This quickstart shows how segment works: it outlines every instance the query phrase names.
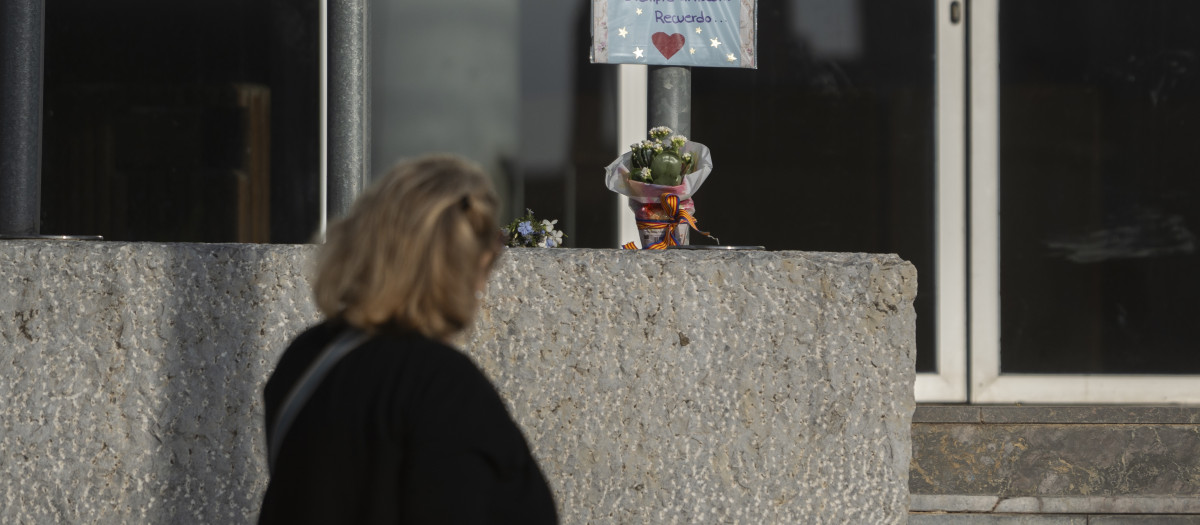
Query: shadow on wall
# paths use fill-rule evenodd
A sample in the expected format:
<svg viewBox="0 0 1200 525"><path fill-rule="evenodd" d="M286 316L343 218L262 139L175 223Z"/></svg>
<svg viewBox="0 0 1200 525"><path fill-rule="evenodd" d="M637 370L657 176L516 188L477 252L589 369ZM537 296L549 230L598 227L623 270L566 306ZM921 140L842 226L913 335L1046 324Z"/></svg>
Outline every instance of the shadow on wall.
<svg viewBox="0 0 1200 525"><path fill-rule="evenodd" d="M7 281L9 293L0 294L0 361L12 367L0 386L4 431L0 436L0 491L6 503L0 509L0 523L246 523L255 520L266 480L261 399L261 388L281 351L294 335L317 319L306 279L298 275L313 247L297 246L263 250L252 245L218 245L94 243L85 244L21 241L0 244L0 280Z"/></svg>
<svg viewBox="0 0 1200 525"><path fill-rule="evenodd" d="M235 258L236 247L204 253L185 249L176 266L165 272L166 281L161 296L162 313L157 331L164 344L164 389L156 424L162 435L163 447L155 458L154 469L162 473L159 489L164 505L155 521L178 522L193 519L208 522L223 520L246 521L256 516L256 494L261 494L264 466L257 449L263 444L262 430L254 426L260 412L257 386L268 363L254 354L263 321L261 308L243 309L235 298L258 295L253 269L261 264L253 251Z"/></svg>
<svg viewBox="0 0 1200 525"><path fill-rule="evenodd" d="M250 522L256 518L267 478L261 390L280 353L298 332L317 320L306 279L293 273L307 267L302 259L312 251L304 247L266 251L249 246L232 245L219 247L182 246L178 266L169 271L171 293L163 295L163 339L174 345L166 349L168 378L159 425L165 433L165 451L157 458L167 475L162 487L164 501L173 502L156 521L177 523L197 519L202 522Z"/></svg>

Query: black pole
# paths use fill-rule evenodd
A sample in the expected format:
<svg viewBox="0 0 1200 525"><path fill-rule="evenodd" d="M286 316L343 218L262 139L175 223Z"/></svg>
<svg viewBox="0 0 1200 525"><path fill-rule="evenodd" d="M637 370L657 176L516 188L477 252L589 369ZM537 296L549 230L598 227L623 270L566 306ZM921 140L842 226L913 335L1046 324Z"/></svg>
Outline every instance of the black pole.
<svg viewBox="0 0 1200 525"><path fill-rule="evenodd" d="M370 92L369 17L368 0L322 0L328 2L328 146L327 215L330 221L344 215L361 192L370 175Z"/></svg>
<svg viewBox="0 0 1200 525"><path fill-rule="evenodd" d="M40 189L44 20L44 0L0 0L0 75L0 143L0 235L37 235L40 229Z"/></svg>

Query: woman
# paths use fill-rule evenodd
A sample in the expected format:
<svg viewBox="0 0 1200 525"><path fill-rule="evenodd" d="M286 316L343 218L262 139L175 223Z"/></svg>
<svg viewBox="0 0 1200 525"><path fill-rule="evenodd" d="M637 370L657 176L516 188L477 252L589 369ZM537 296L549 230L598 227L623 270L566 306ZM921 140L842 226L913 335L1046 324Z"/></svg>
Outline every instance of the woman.
<svg viewBox="0 0 1200 525"><path fill-rule="evenodd" d="M316 303L328 320L301 334L284 353L264 390L268 439L272 473L260 515L260 523L556 523L554 501L524 439L492 385L466 356L450 346L450 339L469 325L478 307L486 281L501 248L495 216L497 201L486 176L476 166L449 156L430 156L400 164L363 194L346 217L330 227L318 263L314 288ZM348 350L343 357L332 359L323 377L301 381L324 351ZM306 400L296 385L313 384Z"/></svg>

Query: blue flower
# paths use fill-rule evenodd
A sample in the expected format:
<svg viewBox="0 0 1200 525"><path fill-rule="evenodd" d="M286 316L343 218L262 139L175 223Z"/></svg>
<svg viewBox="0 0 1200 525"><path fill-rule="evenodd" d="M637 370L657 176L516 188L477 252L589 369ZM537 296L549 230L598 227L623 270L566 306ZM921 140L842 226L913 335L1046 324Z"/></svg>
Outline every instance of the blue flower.
<svg viewBox="0 0 1200 525"><path fill-rule="evenodd" d="M530 221L524 221L519 224L517 230L521 234L527 237L534 231Z"/></svg>
<svg viewBox="0 0 1200 525"><path fill-rule="evenodd" d="M551 248L556 247L557 245L554 238L550 237L548 237L545 241L546 247Z"/></svg>

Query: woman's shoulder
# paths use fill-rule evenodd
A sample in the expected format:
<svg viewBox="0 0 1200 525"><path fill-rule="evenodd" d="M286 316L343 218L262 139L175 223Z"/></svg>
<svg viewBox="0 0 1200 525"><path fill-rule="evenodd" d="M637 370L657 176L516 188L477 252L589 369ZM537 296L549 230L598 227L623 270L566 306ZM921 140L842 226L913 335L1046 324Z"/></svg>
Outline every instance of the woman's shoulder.
<svg viewBox="0 0 1200 525"><path fill-rule="evenodd" d="M462 351L448 344L411 332L397 330L381 329L368 340L364 347L376 352L403 357L409 366L413 366L464 373L478 370L473 361Z"/></svg>
<svg viewBox="0 0 1200 525"><path fill-rule="evenodd" d="M421 390L455 385L477 394L488 395L495 391L490 382L471 358L457 348L412 332L385 326L379 329L357 348L343 358L342 362L332 375L348 374L364 382L396 383L407 389ZM336 320L329 320L311 327L297 336L282 354L265 388L266 397L280 395L296 381L329 343L349 328Z"/></svg>
<svg viewBox="0 0 1200 525"><path fill-rule="evenodd" d="M296 336L280 354L270 377L265 387L265 392L268 398L282 396L282 391L274 392L281 389L290 389L292 384L299 378L322 350L338 334L339 328L337 324L329 321L325 321L310 327Z"/></svg>
<svg viewBox="0 0 1200 525"><path fill-rule="evenodd" d="M429 388L440 390L451 387L465 394L469 393L491 397L495 395L495 388L474 360L461 350L446 343L418 335L381 332L369 344L374 346L371 351L386 354L403 361L403 368L410 379Z"/></svg>
<svg viewBox="0 0 1200 525"><path fill-rule="evenodd" d="M417 333L391 327L386 325L376 329L351 355L358 354L362 355L371 354L376 356L373 360L387 356L400 357L415 361L420 365L439 367L463 368L473 363L467 356L455 348ZM298 365L302 368L315 359L322 350L338 336L348 330L357 330L335 319L324 321L310 327L295 337L280 357L277 368L289 368L293 365Z"/></svg>

